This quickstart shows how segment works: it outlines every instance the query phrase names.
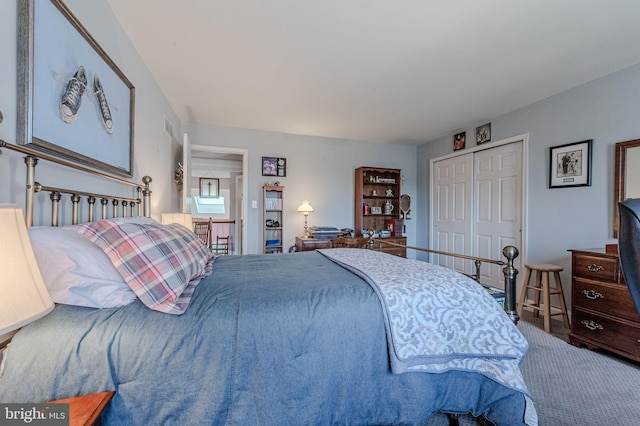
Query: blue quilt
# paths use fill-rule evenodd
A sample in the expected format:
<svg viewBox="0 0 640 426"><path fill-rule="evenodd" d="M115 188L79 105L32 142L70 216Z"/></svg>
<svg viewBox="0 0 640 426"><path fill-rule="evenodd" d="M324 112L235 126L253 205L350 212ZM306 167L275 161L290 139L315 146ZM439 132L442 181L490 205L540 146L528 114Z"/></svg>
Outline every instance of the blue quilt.
<svg viewBox="0 0 640 426"><path fill-rule="evenodd" d="M381 303L372 287L359 277L316 252L273 255L223 256L216 260L213 273L198 285L189 308L181 317L151 311L138 301L119 309L97 309L59 305L49 315L20 330L9 347L4 373L0 378L0 402L38 402L109 390L117 391L101 418L105 425L223 425L420 424L438 411L481 414L500 425L525 425L525 395L482 374L457 369L440 373L414 372L394 374L390 368Z"/></svg>

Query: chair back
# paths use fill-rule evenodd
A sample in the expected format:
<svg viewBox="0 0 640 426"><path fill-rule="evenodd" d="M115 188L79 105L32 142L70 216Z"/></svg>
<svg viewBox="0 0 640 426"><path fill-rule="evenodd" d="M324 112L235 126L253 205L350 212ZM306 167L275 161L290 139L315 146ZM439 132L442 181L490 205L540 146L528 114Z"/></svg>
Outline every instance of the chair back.
<svg viewBox="0 0 640 426"><path fill-rule="evenodd" d="M201 221L194 221L194 231L207 247L211 247L211 222L209 221L205 222Z"/></svg>
<svg viewBox="0 0 640 426"><path fill-rule="evenodd" d="M216 236L216 241L215 245L212 246L212 250L214 253L221 254L229 254L229 237L228 235L226 236Z"/></svg>
<svg viewBox="0 0 640 426"><path fill-rule="evenodd" d="M637 310L640 315L640 199L628 199L618 204L619 220L618 243L618 252L625 281L628 287Z"/></svg>

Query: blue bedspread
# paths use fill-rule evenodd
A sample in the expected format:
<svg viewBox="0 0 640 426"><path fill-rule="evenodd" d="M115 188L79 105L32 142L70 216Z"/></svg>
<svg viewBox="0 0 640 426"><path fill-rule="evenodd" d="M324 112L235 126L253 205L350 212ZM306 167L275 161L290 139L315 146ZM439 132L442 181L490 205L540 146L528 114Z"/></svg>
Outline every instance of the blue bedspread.
<svg viewBox="0 0 640 426"><path fill-rule="evenodd" d="M210 424L249 425L420 424L437 411L483 414L499 425L524 425L525 401L523 394L473 372L453 370L437 374L418 372L393 374L390 369L381 304L372 288L357 276L315 252L276 255L223 256L215 261L213 274L199 283L188 311L178 317L149 310L139 302L117 309L96 309L58 305L52 313L19 331L11 344L0 384L0 402L36 402L116 389L116 393L101 419L108 425L199 425Z"/></svg>

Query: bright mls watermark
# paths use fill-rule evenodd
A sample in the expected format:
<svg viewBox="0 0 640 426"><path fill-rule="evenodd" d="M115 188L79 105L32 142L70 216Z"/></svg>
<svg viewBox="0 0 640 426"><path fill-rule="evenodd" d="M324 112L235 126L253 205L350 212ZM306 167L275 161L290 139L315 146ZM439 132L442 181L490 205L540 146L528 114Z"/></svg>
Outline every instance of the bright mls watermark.
<svg viewBox="0 0 640 426"><path fill-rule="evenodd" d="M0 403L0 426L9 425L27 425L50 426L69 426L69 404L15 404L17 403L8 404Z"/></svg>

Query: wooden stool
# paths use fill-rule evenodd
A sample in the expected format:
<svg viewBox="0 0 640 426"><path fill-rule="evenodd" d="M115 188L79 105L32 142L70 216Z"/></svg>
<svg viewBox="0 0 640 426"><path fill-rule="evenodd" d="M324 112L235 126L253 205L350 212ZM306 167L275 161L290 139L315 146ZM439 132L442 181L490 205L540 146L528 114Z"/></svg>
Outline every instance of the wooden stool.
<svg viewBox="0 0 640 426"><path fill-rule="evenodd" d="M553 315L563 315L564 327L570 329L570 325L559 272L563 270L562 266L551 264L525 264L526 271L518 304L518 314L520 317L524 306L529 307L533 309L534 317L538 317L541 310L544 316L544 330L549 334L551 329L550 324L550 317ZM526 303L527 295L529 289L535 292L533 303ZM558 306L552 306L550 300L550 295L557 295L559 304ZM536 281L535 285L529 285L531 271L536 271ZM554 273L555 287L549 287L549 272ZM551 313L551 307L558 309L560 312ZM542 301L543 307L540 307L540 300L542 294Z"/></svg>

